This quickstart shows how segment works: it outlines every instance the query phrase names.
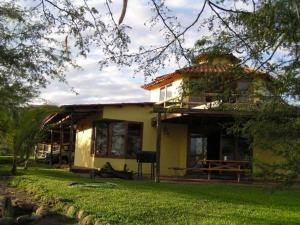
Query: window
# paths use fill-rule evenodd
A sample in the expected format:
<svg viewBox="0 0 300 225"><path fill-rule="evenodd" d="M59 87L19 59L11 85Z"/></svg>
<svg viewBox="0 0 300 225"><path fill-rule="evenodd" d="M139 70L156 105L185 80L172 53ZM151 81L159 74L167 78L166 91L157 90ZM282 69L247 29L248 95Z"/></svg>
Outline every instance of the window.
<svg viewBox="0 0 300 225"><path fill-rule="evenodd" d="M94 143L92 149L92 153L99 156L124 157L134 157L137 151L141 150L142 142L142 136L143 128L142 123L121 121L104 121L95 124L93 132L93 141Z"/></svg>
<svg viewBox="0 0 300 225"><path fill-rule="evenodd" d="M238 81L237 84L237 89L238 91L243 93L248 91L249 87L249 81Z"/></svg>
<svg viewBox="0 0 300 225"><path fill-rule="evenodd" d="M166 91L166 99L167 99L171 98L173 94L172 91L172 84L168 85L167 84Z"/></svg>
<svg viewBox="0 0 300 225"><path fill-rule="evenodd" d="M116 122L118 123L112 123L111 126L111 155L117 156L121 156L124 155L125 144L126 130L126 124L121 122Z"/></svg>
<svg viewBox="0 0 300 225"><path fill-rule="evenodd" d="M159 101L164 101L165 99L165 87L161 88L160 87Z"/></svg>
<svg viewBox="0 0 300 225"><path fill-rule="evenodd" d="M172 85L173 84L170 84L164 87L160 88L159 99L159 101L164 101L172 97L173 96Z"/></svg>
<svg viewBox="0 0 300 225"><path fill-rule="evenodd" d="M94 130L95 136L95 153L101 155L105 155L107 151L108 145L108 125L105 123L100 123L96 125Z"/></svg>

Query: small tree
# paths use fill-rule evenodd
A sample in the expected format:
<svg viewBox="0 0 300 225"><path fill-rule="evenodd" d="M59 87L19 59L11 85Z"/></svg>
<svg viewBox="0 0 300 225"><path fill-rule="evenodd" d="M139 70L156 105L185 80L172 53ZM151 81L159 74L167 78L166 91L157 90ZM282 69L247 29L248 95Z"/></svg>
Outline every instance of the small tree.
<svg viewBox="0 0 300 225"><path fill-rule="evenodd" d="M17 158L19 156L27 161L29 157L33 151L35 146L41 138L43 133L42 131L43 127L43 122L46 116L58 110L56 107L44 106L40 106L38 107L27 107L14 109L13 111L9 110L6 111L5 119L6 129L5 133L2 133L2 137L9 145L12 151L13 155L12 170L11 169L12 174L16 174Z"/></svg>

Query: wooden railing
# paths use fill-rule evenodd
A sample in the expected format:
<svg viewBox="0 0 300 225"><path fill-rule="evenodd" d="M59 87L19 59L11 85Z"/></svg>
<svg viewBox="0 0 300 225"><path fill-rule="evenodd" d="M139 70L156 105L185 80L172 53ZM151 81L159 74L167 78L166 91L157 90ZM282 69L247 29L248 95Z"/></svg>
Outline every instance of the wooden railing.
<svg viewBox="0 0 300 225"><path fill-rule="evenodd" d="M249 96L246 98L242 98L238 96L233 96L225 102L221 100L220 101L219 94L217 93L206 93L205 95L188 97L182 97L178 96L174 97L155 103L156 106L166 108L178 108L199 109L210 109L219 107L222 103L222 105L235 106L233 105L240 106L245 106L254 105L254 100L253 96Z"/></svg>

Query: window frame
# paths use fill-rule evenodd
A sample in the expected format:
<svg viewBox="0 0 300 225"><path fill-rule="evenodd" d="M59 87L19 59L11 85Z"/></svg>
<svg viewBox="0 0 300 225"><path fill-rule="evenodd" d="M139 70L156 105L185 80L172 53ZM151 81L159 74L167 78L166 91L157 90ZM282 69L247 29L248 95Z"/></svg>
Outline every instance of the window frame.
<svg viewBox="0 0 300 225"><path fill-rule="evenodd" d="M140 145L140 149L142 149L143 143L143 136L144 126L143 122L132 121L116 120L101 120L99 121L95 121L92 126L91 148L91 156L103 158L111 158L130 159L134 159L137 157L134 155L129 155L127 154L128 148L128 125L131 124L139 124L141 127L140 138L141 140ZM126 131L125 132L125 142L124 146L123 153L122 155L113 155L112 152L112 125L116 123L124 123ZM99 123L106 123L107 125L107 148L105 154L101 154L97 153L96 148L96 128L97 124L101 124Z"/></svg>
<svg viewBox="0 0 300 225"><path fill-rule="evenodd" d="M172 98L173 97L174 97L173 87L173 83L168 83L170 84L167 84L159 88L159 102L167 101L168 100ZM171 95L172 96L168 97L168 89L170 90L171 88ZM161 100L162 95L163 97Z"/></svg>

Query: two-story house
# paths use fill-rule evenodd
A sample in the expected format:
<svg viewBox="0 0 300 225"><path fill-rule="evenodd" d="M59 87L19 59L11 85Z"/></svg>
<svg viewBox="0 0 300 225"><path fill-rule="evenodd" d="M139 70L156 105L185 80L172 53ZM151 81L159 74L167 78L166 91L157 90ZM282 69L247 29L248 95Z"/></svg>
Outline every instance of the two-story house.
<svg viewBox="0 0 300 225"><path fill-rule="evenodd" d="M131 171L137 172L138 166L136 155L138 151L152 151L158 153L159 159L157 166L161 176L167 177L178 176L200 177L223 176L237 176L239 181L241 174L251 173L253 156L263 157L259 150L251 149L249 143L243 138L228 134L227 130L228 124L233 122L235 116L251 117L251 110L237 110L245 106L255 106L259 99L255 93L269 94L267 84L269 79L266 75L252 71L248 68L240 68L236 70L236 57L225 55L212 57L208 54L204 54L197 57L196 64L156 78L151 82L142 87L151 92L151 101L142 103L97 104L87 105L67 105L62 107L64 111L52 116L46 123L61 124L76 133L76 139L74 143L75 154L74 167L90 169L103 167L106 162L110 162L115 169L122 170L125 163ZM219 83L213 79L209 79L217 89L209 88L191 92L190 88L202 78L210 78L217 76L222 78ZM224 97L224 82L230 83L230 94ZM143 164L143 173L150 173L150 164ZM243 71L241 76L232 76L235 71Z"/></svg>

